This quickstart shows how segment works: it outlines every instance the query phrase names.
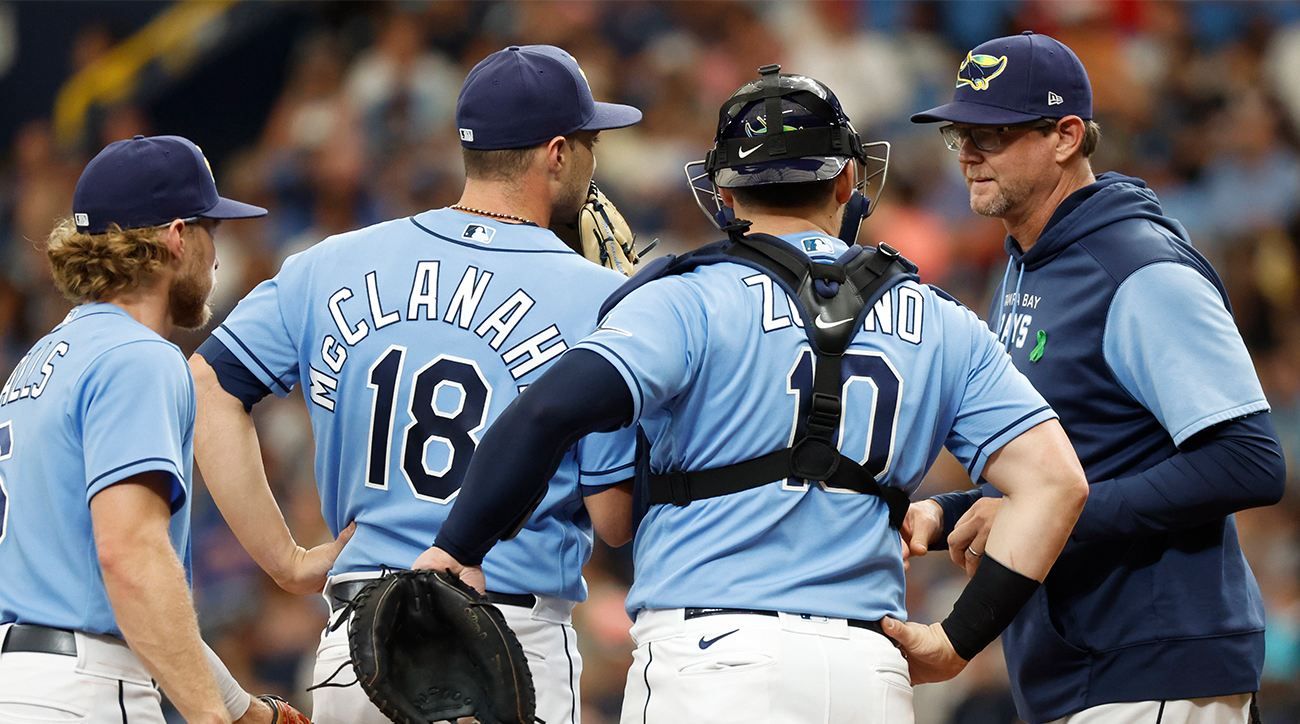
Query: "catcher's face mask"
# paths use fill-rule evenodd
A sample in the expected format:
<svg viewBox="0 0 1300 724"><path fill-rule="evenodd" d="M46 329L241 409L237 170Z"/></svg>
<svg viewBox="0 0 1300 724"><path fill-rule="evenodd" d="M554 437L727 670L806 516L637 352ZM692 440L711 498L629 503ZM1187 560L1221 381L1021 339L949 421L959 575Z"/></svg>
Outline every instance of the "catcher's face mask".
<svg viewBox="0 0 1300 724"><path fill-rule="evenodd" d="M779 64L760 67L760 78L741 87L721 108L715 145L704 160L687 163L685 170L689 185L699 207L719 228L727 222L730 210L723 205L717 189L773 184L813 182L835 178L853 162L857 197L846 206L846 216L840 236L853 244L861 219L869 215L879 197L887 172L890 144L883 141L864 145L832 92L823 83L805 76L779 73ZM878 176L873 199L865 199L865 190ZM710 196L715 210L708 210L703 197ZM875 155L867 149L882 149L884 155Z"/></svg>

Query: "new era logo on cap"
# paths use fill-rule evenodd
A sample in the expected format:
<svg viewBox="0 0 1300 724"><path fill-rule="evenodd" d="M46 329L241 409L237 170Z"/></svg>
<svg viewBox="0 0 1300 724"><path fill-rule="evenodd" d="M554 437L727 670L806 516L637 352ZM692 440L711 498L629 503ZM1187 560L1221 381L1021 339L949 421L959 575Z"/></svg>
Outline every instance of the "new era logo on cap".
<svg viewBox="0 0 1300 724"><path fill-rule="evenodd" d="M89 227L89 218L88 214L82 213L74 213L74 222L76 226L83 227Z"/></svg>
<svg viewBox="0 0 1300 724"><path fill-rule="evenodd" d="M1048 94L1048 98L1047 102L1049 106L1064 104L1064 99L1059 95L1049 90Z"/></svg>
<svg viewBox="0 0 1300 724"><path fill-rule="evenodd" d="M467 142L473 142L474 138L474 133L472 129L464 128L459 128L459 135L461 140Z"/></svg>

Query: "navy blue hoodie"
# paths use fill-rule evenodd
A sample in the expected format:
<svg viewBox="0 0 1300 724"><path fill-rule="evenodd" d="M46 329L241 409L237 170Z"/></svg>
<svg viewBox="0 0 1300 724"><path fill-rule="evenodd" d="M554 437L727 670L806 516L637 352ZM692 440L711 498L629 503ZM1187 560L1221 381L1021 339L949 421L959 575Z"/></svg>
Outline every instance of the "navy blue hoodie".
<svg viewBox="0 0 1300 724"><path fill-rule="evenodd" d="M1181 509L1159 524L1132 510L1142 507L1114 486L1096 483L1145 472L1180 452L1158 418L1125 389L1103 355L1108 312L1119 287L1129 276L1151 264L1171 262L1189 267L1212 283L1227 310L1227 293L1209 262L1192 247L1181 224L1164 216L1156 197L1141 180L1108 173L1067 199L1027 253L1010 236L1006 245L1012 258L1000 297L994 301L988 324L1005 340L1014 362L1056 410L1092 485L1089 504L1079 525L1040 590L1002 636L1019 714L1031 724L1046 722L1096 705L1113 702L1210 697L1257 691L1263 659L1264 613L1259 589L1240 549L1232 515L1189 516ZM1225 408L1218 422L1268 409L1261 391ZM939 497L950 522L980 494L975 491ZM1248 386L1259 387L1246 356ZM966 499L954 514L951 498ZM1239 346L1241 341L1229 320L1227 326Z"/></svg>

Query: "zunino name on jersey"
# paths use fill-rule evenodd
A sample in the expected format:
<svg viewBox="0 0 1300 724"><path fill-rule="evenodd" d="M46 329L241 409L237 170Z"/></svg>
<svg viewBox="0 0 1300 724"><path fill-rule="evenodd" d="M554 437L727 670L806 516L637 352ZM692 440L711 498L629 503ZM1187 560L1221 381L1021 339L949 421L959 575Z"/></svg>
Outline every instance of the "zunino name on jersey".
<svg viewBox="0 0 1300 724"><path fill-rule="evenodd" d="M471 331L498 352L528 314L536 302L524 289L518 289L474 326L473 321L494 275L492 271L470 265L465 269L443 307L439 307L440 260L424 260L416 263L410 288L402 291L406 299L405 312L390 306L386 311L381 299L377 273L372 270L364 274L365 297L369 309L361 309L359 298L349 304L357 295L350 286L340 287L329 296L327 304L341 340L330 333L324 336L319 347L324 364L336 375L340 374L348 358L347 349L358 345L376 330L404 321L441 321ZM557 325L553 323L500 352L500 358L516 381L556 357L568 348ZM336 401L329 395L337 388L338 379L312 366L310 400L332 412Z"/></svg>
<svg viewBox="0 0 1300 724"><path fill-rule="evenodd" d="M883 295L866 315L863 322L863 330L894 336L912 344L920 344L922 340L924 312L924 296L921 291L910 285L903 284ZM760 290L763 298L761 323L764 333L770 333L793 325L804 329L804 323L798 310L799 306L783 293L785 312L779 313L776 309L774 285L771 277L766 274L757 274L741 279L745 285ZM835 320L819 319L814 322L823 327L831 327L850 320Z"/></svg>

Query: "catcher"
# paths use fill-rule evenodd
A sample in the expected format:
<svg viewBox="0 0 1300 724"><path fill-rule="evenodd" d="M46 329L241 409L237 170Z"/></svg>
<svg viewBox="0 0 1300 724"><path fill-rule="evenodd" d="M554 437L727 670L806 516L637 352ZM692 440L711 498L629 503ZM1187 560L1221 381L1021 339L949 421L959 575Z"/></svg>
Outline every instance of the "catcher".
<svg viewBox="0 0 1300 724"><path fill-rule="evenodd" d="M567 348L595 329L599 304L622 283L634 265L630 233L608 201L591 191L596 133L639 122L635 107L595 102L575 60L558 47L524 46L497 51L471 70L460 95L456 116L466 170L465 188L457 204L332 237L287 260L278 274L250 293L191 358L198 402L194 454L217 505L248 552L287 591L324 593L334 612L318 648L314 682L332 684L313 690L313 719L319 724L387 724L393 711L406 711L407 721L436 721L460 714L432 713L435 700L469 699L485 722L484 698L448 678L436 695L426 688L411 691L411 709L378 708L345 671L353 657L347 636L355 598L386 569L408 569L435 537L458 495L461 481L484 429ZM587 596L581 573L596 533L615 546L631 539L631 521L616 514L630 497L635 438L629 431L572 440L531 514L514 522L520 532L485 562L488 594L500 616L467 606L482 621L508 622L524 646L537 693L536 716L550 724L577 723L581 661L570 619L572 606ZM301 381L316 440L315 474L325 520L339 542L309 551L296 546L268 486L250 408L269 393L285 396ZM572 223L582 212L594 259L624 274L593 264L572 251L547 227ZM419 673L443 655L436 649L378 672ZM417 636L389 621L391 638L375 637L375 647L410 644ZM531 721L532 710L524 706L502 721ZM440 671L463 671L461 663L443 663ZM411 584L411 591L429 591L434 584ZM523 689L521 675L508 684Z"/></svg>

